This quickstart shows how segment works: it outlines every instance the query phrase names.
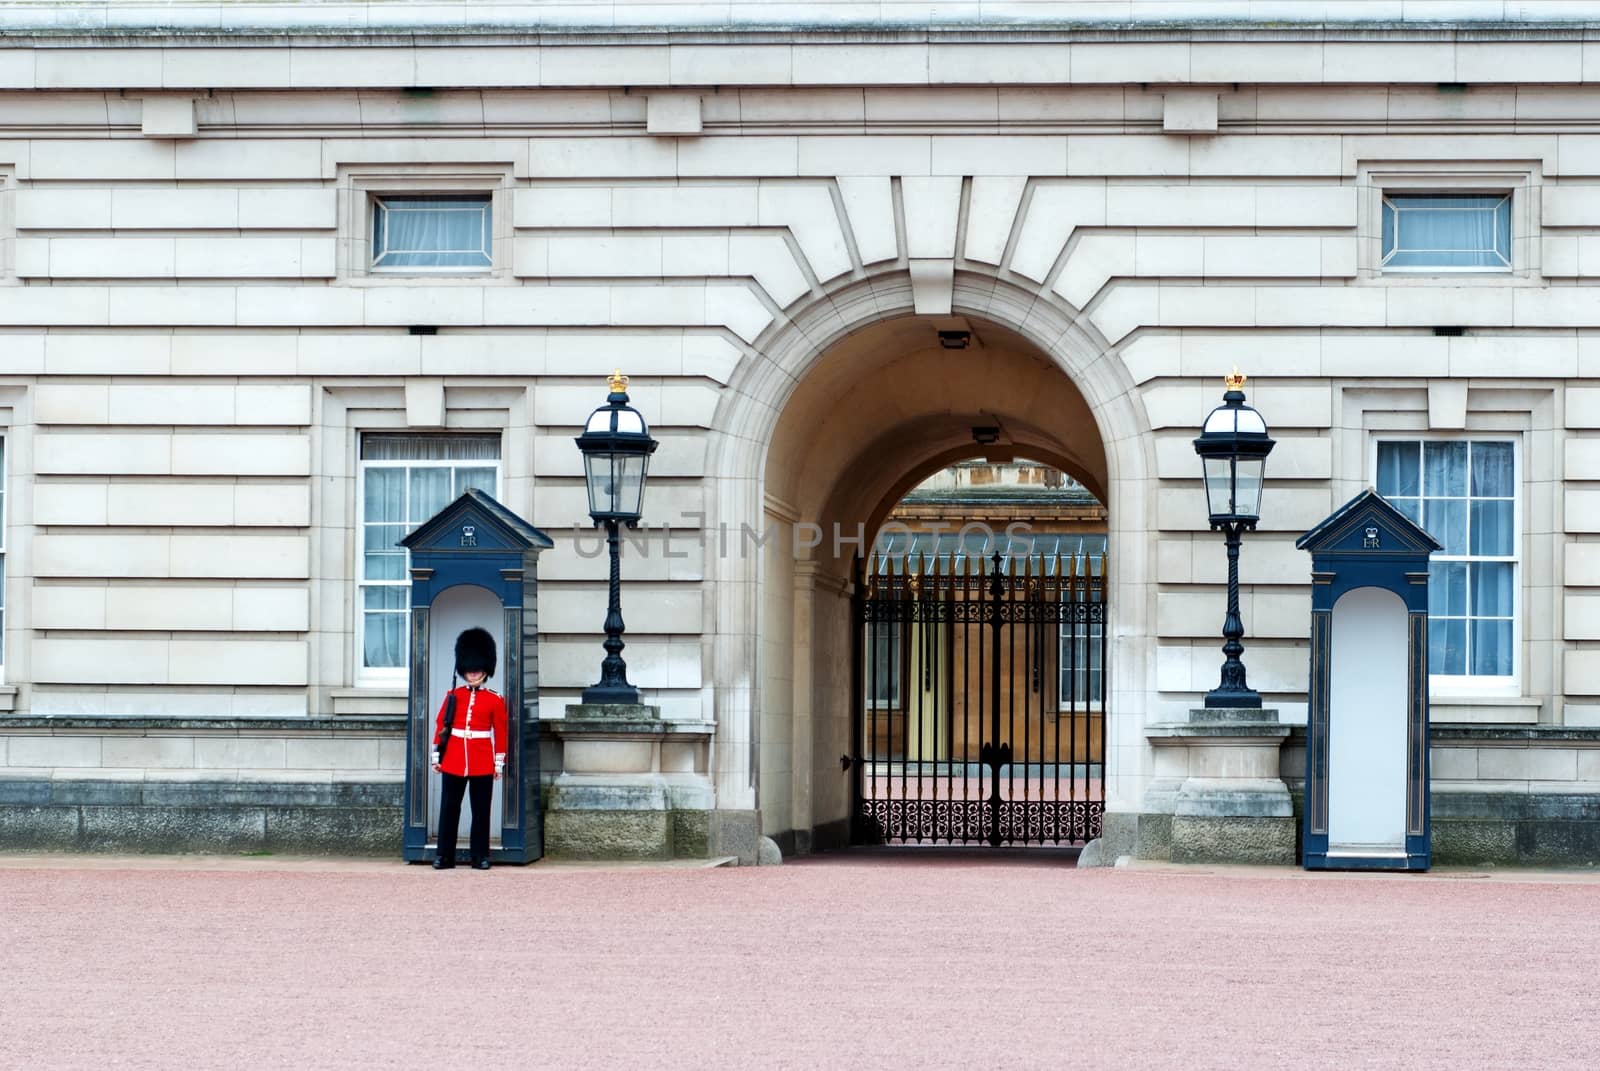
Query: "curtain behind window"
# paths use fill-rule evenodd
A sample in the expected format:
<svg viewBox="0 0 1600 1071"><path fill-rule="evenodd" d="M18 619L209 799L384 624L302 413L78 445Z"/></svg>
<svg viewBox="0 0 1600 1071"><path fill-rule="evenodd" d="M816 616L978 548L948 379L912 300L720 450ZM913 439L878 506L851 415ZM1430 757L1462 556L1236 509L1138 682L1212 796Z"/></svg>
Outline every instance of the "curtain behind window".
<svg viewBox="0 0 1600 1071"><path fill-rule="evenodd" d="M375 203L373 215L373 267L450 267L487 268L491 266L490 200L486 197L468 198L385 198Z"/></svg>

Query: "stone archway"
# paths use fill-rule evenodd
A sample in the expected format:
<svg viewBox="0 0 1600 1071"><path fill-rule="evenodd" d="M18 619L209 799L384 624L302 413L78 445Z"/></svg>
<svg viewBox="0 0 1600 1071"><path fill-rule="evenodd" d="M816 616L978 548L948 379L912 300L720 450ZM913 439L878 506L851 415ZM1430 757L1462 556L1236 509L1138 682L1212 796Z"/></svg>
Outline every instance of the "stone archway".
<svg viewBox="0 0 1600 1071"><path fill-rule="evenodd" d="M1146 622L1153 600L1153 548L1145 533L1153 510L1152 441L1126 369L1098 335L1062 307L995 278L959 273L955 280L953 313L971 322L978 342L974 350L942 350L933 319L914 315L908 276L899 273L860 280L800 310L757 342L757 352L744 359L717 414L709 465L718 478L711 522L719 531L764 533L765 543L737 539L707 561L717 600L711 659L719 722L716 766L719 808L760 810L763 831L800 850L842 841L848 798L838 759L848 738L848 561L908 486L959 456L975 454L971 428L978 419L1001 428L1003 448L1047 461L1080 479L1109 506L1113 597L1107 802L1112 810L1133 811L1146 775L1142 728L1146 695L1153 690L1152 640Z"/></svg>

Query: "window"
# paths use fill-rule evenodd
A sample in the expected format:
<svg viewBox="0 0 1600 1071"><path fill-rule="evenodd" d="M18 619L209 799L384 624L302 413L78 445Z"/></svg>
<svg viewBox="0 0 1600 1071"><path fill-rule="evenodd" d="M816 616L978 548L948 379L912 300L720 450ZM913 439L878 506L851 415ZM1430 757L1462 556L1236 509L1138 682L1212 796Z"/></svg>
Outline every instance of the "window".
<svg viewBox="0 0 1600 1071"><path fill-rule="evenodd" d="M881 622L867 625L866 640L868 648L866 689L869 707L873 709L899 709L901 704L901 624L897 622Z"/></svg>
<svg viewBox="0 0 1600 1071"><path fill-rule="evenodd" d="M1477 683L1510 685L1516 677L1518 516L1515 442L1490 440L1427 439L1377 442L1377 491L1422 526L1445 548L1431 558L1429 585L1429 658L1431 675Z"/></svg>
<svg viewBox="0 0 1600 1071"><path fill-rule="evenodd" d="M372 270L479 271L493 267L492 248L493 239L491 197L486 195L385 196L372 199Z"/></svg>
<svg viewBox="0 0 1600 1071"><path fill-rule="evenodd" d="M1411 194L1386 193L1382 202L1382 268L1386 271L1424 270L1432 272L1510 271L1512 267L1512 197L1510 193L1480 194L1439 193Z"/></svg>
<svg viewBox="0 0 1600 1071"><path fill-rule="evenodd" d="M1075 621L1061 625L1060 633L1060 682L1059 707L1064 710L1073 708L1098 705L1103 697L1103 624L1099 622ZM1098 591L1091 593L1092 602L1097 603L1101 600Z"/></svg>
<svg viewBox="0 0 1600 1071"><path fill-rule="evenodd" d="M409 596L408 553L398 542L469 488L476 488L497 497L501 447L498 434L425 435L370 433L361 436L359 476L361 555L359 570L360 607L358 633L361 674L367 678L405 677Z"/></svg>

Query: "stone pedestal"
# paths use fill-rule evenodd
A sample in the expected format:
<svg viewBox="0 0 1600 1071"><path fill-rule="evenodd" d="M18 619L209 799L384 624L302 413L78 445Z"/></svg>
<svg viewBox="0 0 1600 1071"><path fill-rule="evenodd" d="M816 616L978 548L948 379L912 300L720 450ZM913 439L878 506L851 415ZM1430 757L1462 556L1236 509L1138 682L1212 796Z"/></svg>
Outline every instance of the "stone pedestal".
<svg viewBox="0 0 1600 1071"><path fill-rule="evenodd" d="M1280 775L1280 751L1291 730L1279 722L1276 708L1194 708L1185 722L1151 725L1145 733L1156 751L1156 777L1146 794L1140 823L1138 855L1181 862L1259 863L1293 865L1297 860L1297 826L1289 792Z"/></svg>
<svg viewBox="0 0 1600 1071"><path fill-rule="evenodd" d="M662 719L658 707L645 705L575 704L566 707L565 718L544 723L544 731L558 744L557 773L546 792L545 854L554 858L601 859L659 859L708 856L714 791L707 771L713 722Z"/></svg>

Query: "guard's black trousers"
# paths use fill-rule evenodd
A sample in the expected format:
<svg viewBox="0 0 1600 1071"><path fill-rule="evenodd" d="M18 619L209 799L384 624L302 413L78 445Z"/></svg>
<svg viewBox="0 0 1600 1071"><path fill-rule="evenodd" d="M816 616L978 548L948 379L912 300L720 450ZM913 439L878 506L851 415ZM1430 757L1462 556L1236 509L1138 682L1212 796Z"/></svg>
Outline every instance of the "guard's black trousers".
<svg viewBox="0 0 1600 1071"><path fill-rule="evenodd" d="M463 796L470 786L471 819L469 844L470 860L475 863L489 859L490 815L494 783L492 774L462 777L442 772L442 795L439 820L438 857L448 863L454 863L456 854L457 833Z"/></svg>

